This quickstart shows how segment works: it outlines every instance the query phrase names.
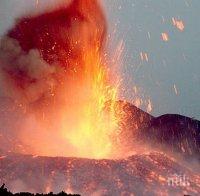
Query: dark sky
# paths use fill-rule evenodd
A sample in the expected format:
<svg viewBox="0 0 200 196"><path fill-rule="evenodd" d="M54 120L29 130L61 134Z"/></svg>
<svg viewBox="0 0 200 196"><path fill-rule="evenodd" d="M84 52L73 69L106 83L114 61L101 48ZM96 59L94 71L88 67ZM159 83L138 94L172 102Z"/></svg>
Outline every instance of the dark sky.
<svg viewBox="0 0 200 196"><path fill-rule="evenodd" d="M127 100L132 101L138 96L146 100L150 99L153 106L152 114L157 115L168 113L177 113L200 119L200 26L200 1L198 0L104 0L103 2L108 20L109 28L112 39L110 46L113 51L116 49L116 44L122 39L125 45L122 57L122 63L121 67L124 86L125 88L123 94ZM15 17L25 13L27 9L35 9L35 0L0 0L0 34L2 35L8 27L12 24ZM172 18L184 24L183 32L172 24ZM49 5L56 1L50 0L41 0L40 3ZM135 95L133 87L136 86L140 91ZM163 41L162 36L162 32L164 36L168 36L168 41ZM144 55L144 61L141 60L141 53ZM145 60L145 53L148 57L148 61Z"/></svg>

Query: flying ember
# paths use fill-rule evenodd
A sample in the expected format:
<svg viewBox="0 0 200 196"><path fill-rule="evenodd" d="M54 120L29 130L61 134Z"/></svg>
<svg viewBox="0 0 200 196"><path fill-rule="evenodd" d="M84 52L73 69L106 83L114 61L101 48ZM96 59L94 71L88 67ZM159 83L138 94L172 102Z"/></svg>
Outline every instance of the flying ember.
<svg viewBox="0 0 200 196"><path fill-rule="evenodd" d="M74 0L44 1L34 0L34 9L17 19L13 26L0 39L0 178L0 195L4 195L9 190L15 193L19 192L46 193L50 195L63 191L72 194L76 193L84 195L197 195L200 191L200 170L199 166L200 156L200 121L183 115L169 113L155 116L163 102L158 102L172 90L170 98L165 106L166 111L170 111L170 103L173 99L174 104L179 105L184 94L183 86L180 80L173 80L173 77L166 78L169 66L173 61L167 55L170 51L177 63L183 55L185 63L190 58L186 51L179 50L180 45L175 46L176 53L173 52L171 40L175 40L173 32L169 29L160 30L167 26L167 18L160 8L165 8L164 3L160 3L159 14L162 18L161 25L156 11L157 3L150 2L114 1L111 7L121 19L116 21L109 17L111 33L107 35L107 21L98 0ZM183 32L185 28L185 22L179 18L186 18L180 15L172 18L173 29ZM183 79L184 72L173 64L173 75ZM128 47L132 55L124 52L124 42L129 46L134 42L133 47ZM119 32L120 38L114 33L123 29L124 36ZM133 10L141 12L141 17L135 13L132 19ZM143 91L144 84L148 86L148 92ZM154 87L157 91L155 95L151 94ZM128 11L129 6L131 11L128 16L124 11ZM189 77L190 80L196 79L196 72L193 77ZM141 48L139 42L146 45ZM123 71L120 66L123 59ZM162 63L157 63L157 57ZM29 2L22 5L27 7ZM186 36L189 31L181 35ZM161 72L157 71L158 65ZM161 46L157 47L160 42Z"/></svg>

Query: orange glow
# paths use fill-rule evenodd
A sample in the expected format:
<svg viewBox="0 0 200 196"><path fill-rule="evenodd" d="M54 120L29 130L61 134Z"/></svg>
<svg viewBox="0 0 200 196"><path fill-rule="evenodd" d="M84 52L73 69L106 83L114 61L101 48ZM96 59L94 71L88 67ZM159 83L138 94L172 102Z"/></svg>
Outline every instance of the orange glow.
<svg viewBox="0 0 200 196"><path fill-rule="evenodd" d="M79 49L80 54L76 61L81 67L74 66L72 74L64 79L67 84L67 89L63 84L63 88L60 91L66 101L63 105L61 121L61 132L62 138L65 138L68 142L72 149L72 156L95 158L106 158L111 157L115 150L114 142L112 138L117 134L118 120L115 114L114 106L117 99L119 81L112 87L109 80L109 73L108 68L103 57L104 53L102 46L103 42L100 32L105 32L104 25L100 26L100 24L105 24L104 17L100 17L95 20L98 15L102 15L96 13L95 19L91 18L94 11L93 9L90 16L88 13L88 18L92 23L79 24L81 25L74 30L71 40L71 45L75 48ZM85 5L80 5L83 13L87 6ZM100 9L96 10L96 11L100 11ZM88 0L88 5L90 4Z"/></svg>
<svg viewBox="0 0 200 196"><path fill-rule="evenodd" d="M22 51L29 54L35 47L34 51L37 55L38 60L44 68L44 71L38 73L38 78L31 89L33 83L26 80L21 80L19 76L13 78L13 74L9 72L9 78L11 77L13 81L13 86L19 94L19 97L27 97L22 105L27 117L20 127L18 133L23 145L18 151L28 154L51 156L86 157L87 158L116 158L126 156L128 147L124 147L123 141L122 126L128 116L123 110L123 104L118 102L119 86L123 82L118 71L124 46L122 39L116 47L116 50L111 52L111 60L105 50L105 42L111 40L106 39L107 26L104 14L99 4L96 0L79 0L70 2L69 6L49 11L43 14L20 19L15 27L8 32L8 37L17 41ZM145 105L148 111L152 111L152 103L137 98L138 90L135 86L135 95L133 100L138 107ZM146 52L140 52L141 61L149 62L149 54ZM35 75L29 75L25 72L21 77L27 76L30 80L35 79ZM32 65L31 63L31 68L35 69L35 57ZM40 76L47 72L44 78ZM20 66L17 64L17 70Z"/></svg>
<svg viewBox="0 0 200 196"><path fill-rule="evenodd" d="M27 111L31 110L34 115L31 120L27 120L20 129L19 134L22 139L23 143L29 146L28 153L39 155L54 156L66 156L96 158L108 158L112 156L116 148L114 139L118 133L118 119L115 104L117 99L120 76L116 71L118 62L115 64L123 49L123 41L120 42L116 50L112 63L115 69L114 78L110 72L111 65L109 65L105 47L107 29L105 16L97 0L78 0L72 2L66 7L57 8L40 15L36 15L19 20L17 24L8 34L8 36L18 41L21 49L27 53L34 48L37 50L38 57L48 68L53 70L50 77L43 79L49 83L44 93L32 101ZM25 83L16 77L17 88L28 94ZM43 86L44 81L41 81L41 85L38 85L37 89Z"/></svg>
<svg viewBox="0 0 200 196"><path fill-rule="evenodd" d="M84 77L81 83L78 83L76 87L73 84L73 89L77 89L78 92L74 98L75 102L70 104L70 107L67 106L67 110L63 111L62 132L63 136L66 140L70 142L74 149L76 154L80 157L104 158L111 156L114 149L113 148L112 138L116 131L117 127L117 119L115 115L114 106L117 96L117 87L112 87L107 83L106 78L107 74L107 70L102 64L98 48L88 48L84 56ZM111 104L109 110L106 110L105 105L108 100ZM73 124L73 119L77 120Z"/></svg>
<svg viewBox="0 0 200 196"><path fill-rule="evenodd" d="M149 60L148 54L144 52L140 52L140 57L142 61L144 61L148 62Z"/></svg>
<svg viewBox="0 0 200 196"><path fill-rule="evenodd" d="M184 31L185 27L184 22L181 20L179 20L173 17L172 20L173 25L178 29L181 31Z"/></svg>
<svg viewBox="0 0 200 196"><path fill-rule="evenodd" d="M163 33L161 34L162 36L162 40L166 42L169 41L169 37L167 33Z"/></svg>

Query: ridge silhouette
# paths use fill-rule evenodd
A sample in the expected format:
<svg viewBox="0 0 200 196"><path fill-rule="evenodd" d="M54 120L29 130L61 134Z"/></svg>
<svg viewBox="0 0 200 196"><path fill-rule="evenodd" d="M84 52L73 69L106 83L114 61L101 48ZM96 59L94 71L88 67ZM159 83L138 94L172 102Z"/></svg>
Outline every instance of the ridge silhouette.
<svg viewBox="0 0 200 196"><path fill-rule="evenodd" d="M35 194L27 192L23 192L17 193L14 194L9 191L8 190L5 186L5 184L3 184L0 188L0 195L3 196L14 196L12 195L17 196L55 196L53 195L60 196L81 196L78 194L68 194L63 191L57 194L55 194L52 192L45 194L38 194L40 193Z"/></svg>

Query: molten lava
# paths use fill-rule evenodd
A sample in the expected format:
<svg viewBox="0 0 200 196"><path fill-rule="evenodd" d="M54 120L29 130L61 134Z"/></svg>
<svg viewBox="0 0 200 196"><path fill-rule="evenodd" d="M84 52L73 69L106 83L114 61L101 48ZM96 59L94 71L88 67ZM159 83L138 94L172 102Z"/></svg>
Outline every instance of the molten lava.
<svg viewBox="0 0 200 196"><path fill-rule="evenodd" d="M68 7L64 7L57 10L50 10L46 13L38 16L28 16L18 21L15 27L8 32L8 37L15 40L19 45L25 58L36 50L39 51L40 58L47 64L54 69L47 78L52 77L56 84L47 84L47 88L43 91L41 90L38 98L34 95L34 100L30 103L35 106L33 110L39 112L40 120L45 126L46 132L51 132L53 121L60 125L55 127L56 138L54 133L51 139L43 138L43 129L40 136L36 136L32 133L35 142L31 144L36 154L49 155L59 155L98 158L111 157L116 149L114 138L117 138L118 119L114 108L114 104L117 98L117 88L118 84L113 87L109 82L109 73L106 64L104 46L106 31L106 21L100 6L95 0L74 0ZM28 97L32 85L38 84L38 86L42 85L46 78L42 78L42 82L38 82L38 77L33 76L29 73L34 69L26 68L30 65L27 62L21 66L21 61L16 61L17 68L9 70L5 69L6 73L20 92ZM53 145L60 146L59 153L49 148ZM42 146L42 143L48 142L48 147ZM63 149L62 142L66 143L65 147L70 149ZM109 101L109 108L105 109L107 101ZM44 71L40 73L40 79L43 75ZM23 137L27 137L27 134L22 133ZM30 145L30 140L26 143ZM58 139L58 142L52 141ZM45 94L48 90L48 95Z"/></svg>
<svg viewBox="0 0 200 196"><path fill-rule="evenodd" d="M51 10L41 15L31 15L18 20L16 25L0 41L0 89L4 94L5 100L0 102L0 124L2 124L0 132L0 187L4 182L13 191L47 192L51 191L58 192L62 190L88 195L197 195L200 191L199 163L192 159L192 164L187 164L179 160L178 154L188 159L200 154L200 122L180 115L163 115L159 117L155 117L139 109L133 105L122 101L117 101L119 81L117 72L113 80L110 74L104 48L106 37L106 22L102 11L96 0L73 0L71 4L55 10ZM145 51L140 53L141 60L148 61L148 55ZM152 111L152 104L148 99L147 104L147 112ZM142 105L142 100L137 98L134 103L138 106ZM121 51L120 46L116 51L115 60ZM139 91L134 87L135 94ZM175 84L174 89L178 93ZM79 158L86 157L91 159Z"/></svg>

